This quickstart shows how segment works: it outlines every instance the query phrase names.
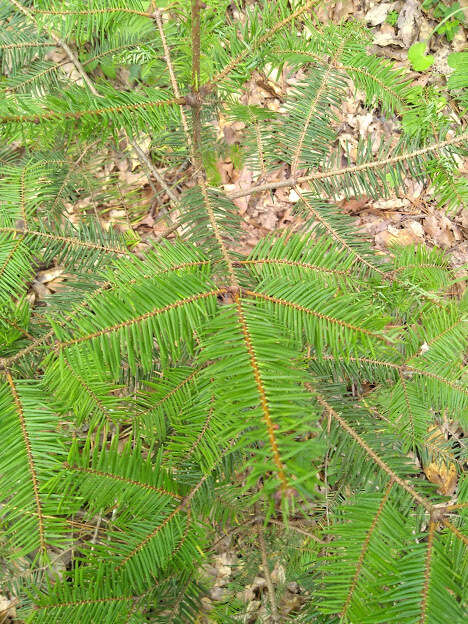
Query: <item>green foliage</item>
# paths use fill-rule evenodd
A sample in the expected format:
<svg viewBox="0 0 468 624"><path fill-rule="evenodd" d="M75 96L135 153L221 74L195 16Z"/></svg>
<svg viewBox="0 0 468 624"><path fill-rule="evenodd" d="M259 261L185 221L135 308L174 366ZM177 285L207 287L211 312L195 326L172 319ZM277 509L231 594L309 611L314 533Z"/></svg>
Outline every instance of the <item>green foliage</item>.
<svg viewBox="0 0 468 624"><path fill-rule="evenodd" d="M434 56L429 54L429 55L426 54L427 50L427 44L423 42L417 42L410 47L408 51L408 59L410 62L413 70L418 71L424 71L432 65L434 61Z"/></svg>
<svg viewBox="0 0 468 624"><path fill-rule="evenodd" d="M441 35L445 35L448 41L452 41L460 26L466 19L463 7L461 7L459 2L454 2L448 5L440 0L425 0L422 4L422 8L431 12L431 14L435 19L440 20L434 31Z"/></svg>
<svg viewBox="0 0 468 624"><path fill-rule="evenodd" d="M273 558L285 568L283 585L268 590L272 618L289 582L299 583L302 597L284 622L415 623L463 622L467 555L463 524L466 513L465 446L460 432L467 424L465 300L456 299L452 288L458 279L442 251L421 247L395 248L383 259L335 204L345 197L385 197L402 190L408 177L432 186L440 205L455 211L468 197L466 182L457 174L467 137L445 112L450 93L415 87L387 60L368 54L369 35L360 24L323 25L314 20L311 2L241 3L242 21L231 1L213 0L202 7L200 41L188 2L158 3L159 13L140 0L32 1L3 0L0 5L2 171L0 178L0 555L6 562L1 585L15 597L18 620L30 624L196 622L205 610L210 585L205 574L219 535L235 531L241 561L225 602L212 607L212 622L238 622L246 614L240 591ZM115 175L103 176L96 163L97 153L135 158L139 142L148 139L150 159L142 163L156 189L161 185L176 218L174 242L137 240L102 225L102 206L125 205L130 221L141 218L130 188ZM296 227L262 238L247 256L236 251L243 222L235 200L283 188L297 193ZM350 85L364 93L366 105L402 122L399 140L360 141L355 151L341 141L336 117ZM287 77L300 69L299 78L278 111L246 103L239 97L254 72ZM229 155L236 169L245 163L254 175L252 186L227 194L216 166L218 154ZM30 297L39 270L58 267L63 270L63 287L43 301ZM227 120L243 125L242 144L228 145L216 135L217 122ZM455 69L447 88L463 103L463 53L449 59ZM426 476L437 467L455 477L450 487ZM76 216L69 208L84 198L93 198ZM413 62L428 64L421 43Z"/></svg>
<svg viewBox="0 0 468 624"><path fill-rule="evenodd" d="M449 76L448 83L448 88L454 91L455 95L460 101L465 111L468 106L468 98L467 94L468 84L468 52L460 52L458 53L453 53L448 56L447 61L450 67L454 69L453 73Z"/></svg>
<svg viewBox="0 0 468 624"><path fill-rule="evenodd" d="M385 22L391 24L389 25L395 26L397 22L399 14L397 11L391 10L387 15Z"/></svg>

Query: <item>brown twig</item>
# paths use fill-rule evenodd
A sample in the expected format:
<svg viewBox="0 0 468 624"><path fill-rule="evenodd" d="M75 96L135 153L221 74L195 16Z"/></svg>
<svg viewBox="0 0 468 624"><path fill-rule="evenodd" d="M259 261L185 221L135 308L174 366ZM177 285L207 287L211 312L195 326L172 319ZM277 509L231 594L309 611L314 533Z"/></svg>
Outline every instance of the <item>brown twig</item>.
<svg viewBox="0 0 468 624"><path fill-rule="evenodd" d="M200 84L200 11L201 7L200 0L192 0L192 10L191 14L192 18L191 30L192 48L192 88L194 92L198 92Z"/></svg>
<svg viewBox="0 0 468 624"><path fill-rule="evenodd" d="M301 528L295 525L290 522L286 525L282 522L276 519L270 518L268 523L284 528L292 530L309 538L318 543L322 545L326 545L327 543L326 541L322 540L318 537L312 533Z"/></svg>
<svg viewBox="0 0 468 624"><path fill-rule="evenodd" d="M165 181L152 162L138 144L137 142L131 139L126 135L127 139L134 149L137 154L139 158L144 164L149 172L157 181L163 189L171 201L171 202L176 203L178 202L178 197Z"/></svg>
<svg viewBox="0 0 468 624"><path fill-rule="evenodd" d="M429 525L429 529L424 573L424 581L421 605L421 613L419 623L421 624L425 624L430 581L431 575L431 564L433 552L434 539L436 526L436 521L431 517Z"/></svg>
<svg viewBox="0 0 468 624"><path fill-rule="evenodd" d="M462 143L468 140L468 131L461 134L440 142L409 152L381 160L376 160L358 165L354 165L321 172L315 172L306 176L294 177L290 177L286 179L260 185L254 185L228 195L228 199L235 199L256 193L281 188L291 187L314 180L341 176L367 170L371 170L405 161L448 146Z"/></svg>
<svg viewBox="0 0 468 624"><path fill-rule="evenodd" d="M181 95L175 74L169 48L165 34L160 9L155 8L154 15L156 23L157 24L164 52L164 56L168 70L173 91L176 98L180 98ZM180 106L181 120L185 135L190 149L192 149L192 139L184 109L182 105Z"/></svg>

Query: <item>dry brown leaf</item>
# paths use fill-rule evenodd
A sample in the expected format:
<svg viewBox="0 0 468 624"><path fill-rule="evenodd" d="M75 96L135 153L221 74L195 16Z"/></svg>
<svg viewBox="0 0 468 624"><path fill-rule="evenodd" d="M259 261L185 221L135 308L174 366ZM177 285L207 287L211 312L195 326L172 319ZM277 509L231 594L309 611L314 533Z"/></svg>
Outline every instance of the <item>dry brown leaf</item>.
<svg viewBox="0 0 468 624"><path fill-rule="evenodd" d="M402 46L401 41L396 37L396 33L394 28L388 23L384 23L379 31L375 33L374 37L373 42L376 46L383 47L393 45Z"/></svg>
<svg viewBox="0 0 468 624"><path fill-rule="evenodd" d="M7 599L4 595L0 594L0 622L4 621L7 622L9 618L16 618L16 611L15 607L16 601L13 599Z"/></svg>
<svg viewBox="0 0 468 624"><path fill-rule="evenodd" d="M405 47L409 48L417 36L419 19L421 15L420 4L417 0L406 0L398 15L397 25L399 29L399 36L403 42Z"/></svg>
<svg viewBox="0 0 468 624"><path fill-rule="evenodd" d="M385 20L388 14L394 7L396 3L394 2L388 3L384 2L378 4L369 10L365 15L365 21L373 26L381 25Z"/></svg>
<svg viewBox="0 0 468 624"><path fill-rule="evenodd" d="M452 495L456 489L457 481L457 470L454 462L447 463L440 457L433 457L433 461L423 467L423 470L428 480L432 483L439 486L438 490L440 494L448 496ZM428 441L433 449L437 452L437 448L441 448L445 441L444 433L440 425L430 425L428 429L429 434Z"/></svg>
<svg viewBox="0 0 468 624"><path fill-rule="evenodd" d="M386 231L381 232L376 235L375 240L376 245L380 247L388 247L391 245L395 244L403 246L412 245L421 243L422 239L409 229L398 229L390 225L389 224Z"/></svg>
<svg viewBox="0 0 468 624"><path fill-rule="evenodd" d="M368 199L364 197L359 199L353 198L348 200L344 200L340 205L341 209L348 214L355 215L361 213L363 209L368 205Z"/></svg>
<svg viewBox="0 0 468 624"><path fill-rule="evenodd" d="M424 472L428 480L432 483L438 486L438 492L443 495L448 496L453 494L457 485L457 471L454 463L452 462L447 465L442 461L435 461L423 467Z"/></svg>

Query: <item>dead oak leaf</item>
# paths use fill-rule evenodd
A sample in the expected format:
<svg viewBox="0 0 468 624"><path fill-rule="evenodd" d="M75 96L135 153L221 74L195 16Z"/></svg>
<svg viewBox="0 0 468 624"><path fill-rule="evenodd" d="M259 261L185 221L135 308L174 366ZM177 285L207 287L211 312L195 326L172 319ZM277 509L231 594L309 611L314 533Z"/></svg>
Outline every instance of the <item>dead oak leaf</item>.
<svg viewBox="0 0 468 624"><path fill-rule="evenodd" d="M438 492L443 495L448 496L453 494L457 485L457 473L455 465L452 461L448 465L441 461L434 461L423 467L424 472L428 480L432 483L438 486Z"/></svg>

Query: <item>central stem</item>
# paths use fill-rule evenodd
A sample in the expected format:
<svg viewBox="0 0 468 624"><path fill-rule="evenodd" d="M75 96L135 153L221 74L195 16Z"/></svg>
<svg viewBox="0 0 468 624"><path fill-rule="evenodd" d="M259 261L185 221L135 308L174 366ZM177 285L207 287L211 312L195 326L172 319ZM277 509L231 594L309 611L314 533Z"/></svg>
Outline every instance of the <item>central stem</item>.
<svg viewBox="0 0 468 624"><path fill-rule="evenodd" d="M203 171L201 141L201 120L200 116L201 108L201 104L199 95L200 73L200 0L192 0L192 91L193 95L190 103L192 110L193 138L193 163L196 169L195 174L198 179L201 176Z"/></svg>
<svg viewBox="0 0 468 624"><path fill-rule="evenodd" d="M192 78L192 88L194 92L198 92L200 83L200 7L200 0L192 0Z"/></svg>

